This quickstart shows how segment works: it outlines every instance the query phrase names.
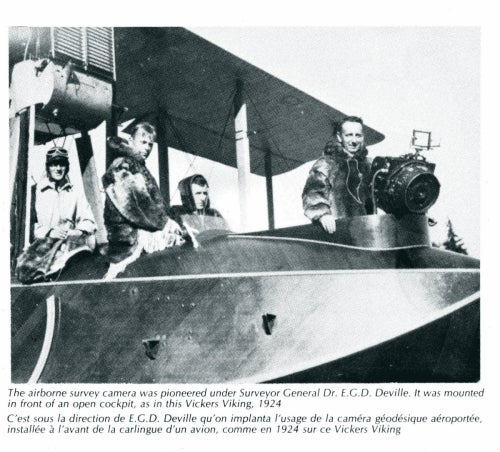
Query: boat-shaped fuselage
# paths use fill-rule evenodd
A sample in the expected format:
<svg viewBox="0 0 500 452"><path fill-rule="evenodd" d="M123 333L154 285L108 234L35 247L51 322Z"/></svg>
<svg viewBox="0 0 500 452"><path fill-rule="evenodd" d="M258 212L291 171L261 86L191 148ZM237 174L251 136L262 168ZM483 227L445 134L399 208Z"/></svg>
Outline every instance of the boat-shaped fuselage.
<svg viewBox="0 0 500 452"><path fill-rule="evenodd" d="M428 246L425 215L403 220L388 215L360 217L340 222L336 233L330 236L315 225L245 234L214 233L204 236L199 248L179 247L143 256L112 281L102 280L108 266L103 256L87 254L77 255L56 280L30 285L12 284L12 381L17 382L188 382L341 381L345 382L398 381L477 381L479 377L479 260Z"/></svg>

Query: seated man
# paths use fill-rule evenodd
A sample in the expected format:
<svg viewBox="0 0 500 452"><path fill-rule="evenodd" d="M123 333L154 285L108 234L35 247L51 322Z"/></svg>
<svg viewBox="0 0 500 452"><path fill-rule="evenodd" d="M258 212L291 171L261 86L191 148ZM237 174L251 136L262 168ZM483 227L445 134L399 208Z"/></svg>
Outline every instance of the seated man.
<svg viewBox="0 0 500 452"><path fill-rule="evenodd" d="M114 149L117 156L111 164L102 179L106 194L104 214L104 219L108 234L108 246L107 255L111 264L105 279L112 279L129 264L137 259L144 250L149 253L184 243L179 226L168 217L165 203L155 180L144 164L151 152L156 135L154 127L148 123L140 123L133 128L129 143L119 138L112 138L108 139L109 146Z"/></svg>
<svg viewBox="0 0 500 452"><path fill-rule="evenodd" d="M55 147L46 152L46 176L36 186L34 197L34 233L35 241L18 259L18 265L16 271L21 282L30 282L49 275L62 269L68 259L77 252L84 250L93 250L95 246L95 235L96 225L91 209L83 193L77 191L71 183L68 176L69 168L69 161L67 149Z"/></svg>
<svg viewBox="0 0 500 452"><path fill-rule="evenodd" d="M199 245L196 239L197 234L210 230L229 231L229 228L225 220L219 212L215 209L210 207L209 188L207 180L201 174L195 174L184 179L179 182L178 187L181 197L182 205L178 206L172 206L170 211L172 217L182 226L184 238L189 241L196 247Z"/></svg>
<svg viewBox="0 0 500 452"><path fill-rule="evenodd" d="M364 215L371 213L372 205L370 190L370 177L371 163L367 156L368 152L364 143L363 121L360 117L348 116L337 124L336 143L328 143L321 158L316 161L311 169L302 194L304 213L312 221L318 221L327 233L333 233L336 228L335 219Z"/></svg>

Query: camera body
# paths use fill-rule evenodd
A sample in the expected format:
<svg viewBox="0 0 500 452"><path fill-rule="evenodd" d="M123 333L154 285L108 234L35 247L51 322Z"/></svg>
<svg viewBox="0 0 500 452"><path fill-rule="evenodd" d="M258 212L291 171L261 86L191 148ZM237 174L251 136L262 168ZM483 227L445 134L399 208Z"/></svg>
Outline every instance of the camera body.
<svg viewBox="0 0 500 452"><path fill-rule="evenodd" d="M371 172L371 186L375 208L379 207L389 214L401 215L408 214L422 214L427 212L437 200L440 190L440 183L434 174L435 164L429 163L417 153L404 155L400 157L377 157L373 160Z"/></svg>

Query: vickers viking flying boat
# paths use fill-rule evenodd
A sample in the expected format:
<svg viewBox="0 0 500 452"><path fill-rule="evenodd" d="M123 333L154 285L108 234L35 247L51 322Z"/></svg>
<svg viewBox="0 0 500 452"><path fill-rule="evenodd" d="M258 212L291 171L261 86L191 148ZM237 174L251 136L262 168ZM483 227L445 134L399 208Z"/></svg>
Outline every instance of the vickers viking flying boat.
<svg viewBox="0 0 500 452"><path fill-rule="evenodd" d="M11 265L29 242L30 221L29 157L38 146L60 136L80 134L76 141L83 185L98 225L97 242L103 246L106 236L102 219L102 200L89 132L106 120L108 135L116 135L120 122L149 120L158 129L159 185L164 198L170 202L168 152L170 146L238 169L242 225L248 214L247 198L249 173L266 177L269 230L239 233L213 231L199 236L200 247L183 246L141 256L113 280L103 280L108 264L98 252L76 254L59 273L28 285L11 280L11 376L14 383L33 382L223 383L228 382L469 382L479 380L479 260L431 247L426 212L438 196L439 186L431 165L417 154L396 159L379 157L374 164L372 187L376 201L385 213L338 220L336 233L329 235L315 224L276 229L274 225L273 178L316 158L331 133L331 123L346 115L186 30L178 28L17 28L10 29L11 139ZM367 145L379 143L385 136L368 126L365 131Z"/></svg>

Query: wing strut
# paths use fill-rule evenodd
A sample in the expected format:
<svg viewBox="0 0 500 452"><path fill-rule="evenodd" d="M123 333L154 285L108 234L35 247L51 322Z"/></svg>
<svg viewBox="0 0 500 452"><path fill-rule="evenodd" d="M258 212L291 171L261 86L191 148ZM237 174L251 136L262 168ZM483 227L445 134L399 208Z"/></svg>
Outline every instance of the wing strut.
<svg viewBox="0 0 500 452"><path fill-rule="evenodd" d="M268 217L268 226L269 230L275 230L274 213L273 191L272 168L272 157L271 150L267 149L265 153L264 160L265 166L266 188L267 201Z"/></svg>
<svg viewBox="0 0 500 452"><path fill-rule="evenodd" d="M167 132L167 112L163 109L159 109L157 113L157 133L158 157L159 187L162 195L168 206L170 206L170 194L169 171L168 141Z"/></svg>
<svg viewBox="0 0 500 452"><path fill-rule="evenodd" d="M249 206L248 208L250 173L250 145L248 137L248 131L246 105L243 99L243 80L237 79L237 88L234 102L236 155L238 175L240 214L240 231L248 232Z"/></svg>

